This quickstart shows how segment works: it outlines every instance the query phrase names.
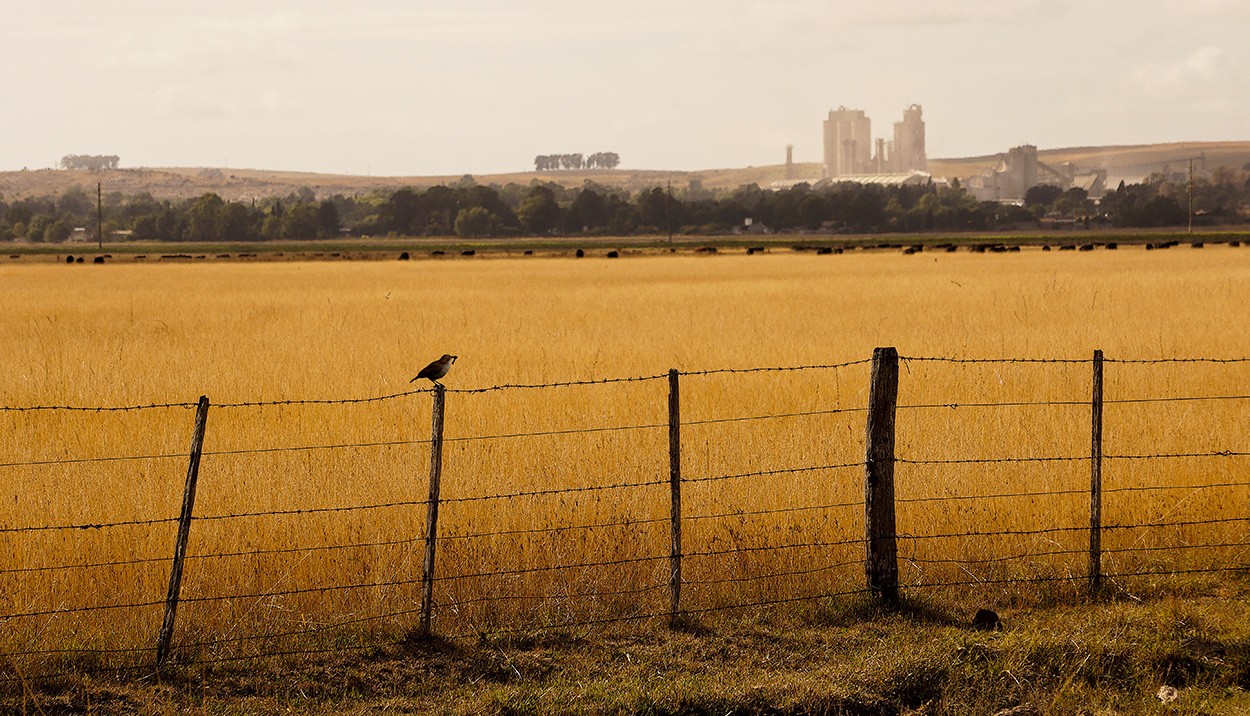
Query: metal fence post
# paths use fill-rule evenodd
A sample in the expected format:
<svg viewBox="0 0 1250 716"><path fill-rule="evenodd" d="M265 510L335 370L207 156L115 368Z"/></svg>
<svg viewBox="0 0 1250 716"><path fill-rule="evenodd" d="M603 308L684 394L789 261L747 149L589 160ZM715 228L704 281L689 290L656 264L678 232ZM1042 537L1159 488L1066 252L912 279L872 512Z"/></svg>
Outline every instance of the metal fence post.
<svg viewBox="0 0 1250 716"><path fill-rule="evenodd" d="M419 637L426 638L431 635L431 619L433 603L433 585L442 458L444 415L444 400L445 390L442 385L435 383L433 397L431 450L425 545L425 553L422 577L422 593L420 611Z"/></svg>
<svg viewBox="0 0 1250 716"><path fill-rule="evenodd" d="M198 402L192 438L182 506L162 625L158 638L157 655L156 659L158 667L163 666L169 655L180 591L182 575L193 512L197 481L209 403L207 396L201 396Z"/></svg>
<svg viewBox="0 0 1250 716"><path fill-rule="evenodd" d="M898 376L898 354L894 347L874 349L868 410L865 466L866 554L865 566L868 589L887 605L896 605L898 601L898 580L894 494L894 450Z"/></svg>

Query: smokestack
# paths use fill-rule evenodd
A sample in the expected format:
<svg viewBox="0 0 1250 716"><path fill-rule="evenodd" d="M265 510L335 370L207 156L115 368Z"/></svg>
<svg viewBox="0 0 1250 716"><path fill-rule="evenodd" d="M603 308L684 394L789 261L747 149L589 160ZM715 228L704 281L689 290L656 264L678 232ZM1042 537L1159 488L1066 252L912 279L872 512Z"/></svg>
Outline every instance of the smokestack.
<svg viewBox="0 0 1250 716"><path fill-rule="evenodd" d="M793 153L793 144L786 144L785 178L789 180L794 178Z"/></svg>

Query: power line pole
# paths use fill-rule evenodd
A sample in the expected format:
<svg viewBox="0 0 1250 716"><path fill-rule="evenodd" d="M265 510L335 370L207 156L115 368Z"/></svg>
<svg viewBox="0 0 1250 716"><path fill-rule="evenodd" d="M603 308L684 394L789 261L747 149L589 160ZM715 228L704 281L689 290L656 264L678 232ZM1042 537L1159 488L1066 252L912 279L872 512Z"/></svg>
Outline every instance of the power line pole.
<svg viewBox="0 0 1250 716"><path fill-rule="evenodd" d="M102 217L102 183L98 182L97 185L97 221L98 243L99 249L103 252L103 240Z"/></svg>
<svg viewBox="0 0 1250 716"><path fill-rule="evenodd" d="M672 214L672 197L671 178L667 183L666 212L666 221L668 232L668 243L671 244L673 237Z"/></svg>
<svg viewBox="0 0 1250 716"><path fill-rule="evenodd" d="M1192 235L1193 227L1193 159L1189 160L1187 189L1188 207L1188 233Z"/></svg>

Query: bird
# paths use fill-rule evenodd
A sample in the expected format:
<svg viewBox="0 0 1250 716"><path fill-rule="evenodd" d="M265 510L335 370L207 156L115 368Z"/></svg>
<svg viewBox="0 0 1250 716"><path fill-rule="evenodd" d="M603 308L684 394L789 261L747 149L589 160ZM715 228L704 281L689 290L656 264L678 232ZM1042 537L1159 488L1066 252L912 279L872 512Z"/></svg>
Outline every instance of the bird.
<svg viewBox="0 0 1250 716"><path fill-rule="evenodd" d="M452 365L458 356L448 354L444 354L441 358L432 362L425 367L413 378L409 381L410 383L423 378L428 379L435 384L442 385L437 381L444 377L449 371Z"/></svg>

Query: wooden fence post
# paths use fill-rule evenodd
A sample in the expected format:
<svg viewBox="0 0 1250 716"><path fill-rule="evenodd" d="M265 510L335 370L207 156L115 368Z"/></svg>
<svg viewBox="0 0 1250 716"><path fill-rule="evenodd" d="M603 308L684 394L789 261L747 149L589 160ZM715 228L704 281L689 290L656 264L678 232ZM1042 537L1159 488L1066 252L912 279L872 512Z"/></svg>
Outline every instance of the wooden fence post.
<svg viewBox="0 0 1250 716"><path fill-rule="evenodd" d="M898 376L898 355L895 347L874 349L867 419L866 455L865 459L866 557L865 565L868 589L884 603L892 606L898 604L898 579L894 500L894 450Z"/></svg>
<svg viewBox="0 0 1250 716"><path fill-rule="evenodd" d="M198 402L192 438L182 506L162 625L159 635L156 660L158 668L163 666L168 657L173 633L187 546L192 518L203 441L205 432L209 401L206 396L201 396Z"/></svg>
<svg viewBox="0 0 1250 716"><path fill-rule="evenodd" d="M431 619L433 603L433 589L437 526L442 459L445 390L442 385L434 383L431 451L425 544L425 554L423 566L419 637L428 638L431 634Z"/></svg>
<svg viewBox="0 0 1250 716"><path fill-rule="evenodd" d="M670 626L676 626L680 612L681 570L682 549L681 544L681 488L680 430L679 375L677 369L669 369L669 456L671 499L671 536L670 581L671 598L670 609Z"/></svg>
<svg viewBox="0 0 1250 716"><path fill-rule="evenodd" d="M1103 407L1103 351L1095 350L1093 360L1091 434L1091 475L1089 553L1089 589L1091 596L1097 595L1102 588L1101 554L1101 507Z"/></svg>

